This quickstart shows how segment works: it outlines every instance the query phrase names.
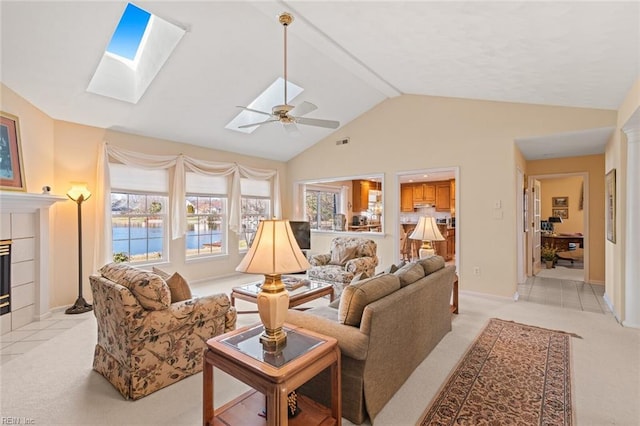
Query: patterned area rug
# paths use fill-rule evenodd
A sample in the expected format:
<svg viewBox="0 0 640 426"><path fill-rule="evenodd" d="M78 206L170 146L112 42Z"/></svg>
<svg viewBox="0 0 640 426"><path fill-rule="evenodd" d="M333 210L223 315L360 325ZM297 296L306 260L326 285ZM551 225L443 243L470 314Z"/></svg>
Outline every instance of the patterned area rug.
<svg viewBox="0 0 640 426"><path fill-rule="evenodd" d="M476 339L425 412L419 425L571 425L575 422L571 394L570 341L572 334L492 318L486 327Z"/></svg>

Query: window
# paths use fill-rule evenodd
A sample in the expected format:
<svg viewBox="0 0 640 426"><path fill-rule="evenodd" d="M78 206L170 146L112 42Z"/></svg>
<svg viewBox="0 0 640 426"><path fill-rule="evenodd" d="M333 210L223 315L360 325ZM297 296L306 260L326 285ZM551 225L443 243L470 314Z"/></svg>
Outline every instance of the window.
<svg viewBox="0 0 640 426"><path fill-rule="evenodd" d="M310 223L311 229L320 230L333 230L333 219L336 213L341 212L340 201L340 189L314 189L308 186L305 193L305 210Z"/></svg>
<svg viewBox="0 0 640 426"><path fill-rule="evenodd" d="M110 164L111 183L112 243L113 260L117 262L126 262L137 263L168 260L166 239L168 228L168 175L166 170L149 170L134 168L120 164Z"/></svg>
<svg viewBox="0 0 640 426"><path fill-rule="evenodd" d="M239 250L246 250L250 245L257 230L259 221L264 219L268 219L272 217L271 200L271 185L270 181L262 180L241 179L241 231L239 246Z"/></svg>
<svg viewBox="0 0 640 426"><path fill-rule="evenodd" d="M200 256L226 254L227 250L226 238L227 220L227 177L214 177L201 175L191 172L186 172L186 207L187 233L185 239L186 258L192 258Z"/></svg>

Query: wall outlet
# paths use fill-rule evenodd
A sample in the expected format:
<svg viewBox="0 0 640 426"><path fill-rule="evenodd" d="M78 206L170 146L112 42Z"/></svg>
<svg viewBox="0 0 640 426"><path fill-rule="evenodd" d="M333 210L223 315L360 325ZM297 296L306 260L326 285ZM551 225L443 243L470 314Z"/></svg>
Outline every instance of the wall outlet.
<svg viewBox="0 0 640 426"><path fill-rule="evenodd" d="M480 267L479 266L475 266L473 269L473 274L477 276L479 276L481 273Z"/></svg>

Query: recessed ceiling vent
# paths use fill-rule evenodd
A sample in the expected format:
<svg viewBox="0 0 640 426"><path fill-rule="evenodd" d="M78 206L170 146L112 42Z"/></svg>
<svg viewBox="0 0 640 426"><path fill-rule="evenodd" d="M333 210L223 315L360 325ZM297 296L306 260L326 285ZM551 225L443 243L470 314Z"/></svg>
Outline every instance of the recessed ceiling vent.
<svg viewBox="0 0 640 426"><path fill-rule="evenodd" d="M349 143L350 139L351 138L346 138L336 141L336 145L345 145Z"/></svg>

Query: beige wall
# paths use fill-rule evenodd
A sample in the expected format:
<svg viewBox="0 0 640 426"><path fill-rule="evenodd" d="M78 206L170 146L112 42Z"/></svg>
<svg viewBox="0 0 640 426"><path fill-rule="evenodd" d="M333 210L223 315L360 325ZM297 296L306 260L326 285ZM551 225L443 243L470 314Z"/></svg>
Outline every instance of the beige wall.
<svg viewBox="0 0 640 426"><path fill-rule="evenodd" d="M1 89L2 110L18 116L20 120L25 172L28 192L40 192L43 185L51 185L53 194L64 195L69 188L70 181L86 181L90 190L94 191L95 187L98 149L102 141L130 150L143 153L176 155L181 153L204 160L226 162L235 162L252 167L280 170L282 182L286 182L286 163L246 156L163 140L143 137L52 119L2 84ZM71 305L77 296L77 207L71 201L57 204L51 209L54 216L50 264L53 265L52 278L53 287L50 293L50 307ZM229 255L221 257L185 262L183 254L184 240L180 239L170 241L170 263L162 266L169 271L179 270L188 280L194 281L233 273L242 256L238 251L238 239L233 233L229 233ZM95 203L90 199L82 205L83 231L83 249L84 295L90 299L91 295L88 280L89 273L102 265L93 265L94 243L103 231L95 229Z"/></svg>
<svg viewBox="0 0 640 426"><path fill-rule="evenodd" d="M616 111L557 107L407 95L386 100L304 152L288 163L289 189L295 181L381 172L385 173L384 190L385 215L384 220L385 236L375 237L382 268L398 260L397 249L399 238L399 186L396 173L422 169L458 166L460 170L459 189L456 212L460 246L456 249L460 257L459 270L463 290L510 296L516 292L516 232L520 232L521 224L516 224L516 192L515 183L517 155L514 143L515 138L536 136L615 125ZM312 252L327 250L332 234L313 234ZM335 140L350 136L350 144L335 146ZM480 275L473 275L475 266L480 268ZM290 208L294 211L293 200L289 198Z"/></svg>
<svg viewBox="0 0 640 426"><path fill-rule="evenodd" d="M567 197L569 201L568 209L568 219L564 219L562 223L555 224L554 229L556 233L584 233L584 211L579 206L579 201L581 196L583 180L581 176L572 176L570 177L545 179L541 180L541 208L542 218L546 220L548 217L552 216L552 197Z"/></svg>
<svg viewBox="0 0 640 426"><path fill-rule="evenodd" d="M624 293L625 281L624 275L625 267L625 246L627 237L625 232L626 226L626 208L627 142L626 137L622 129L632 115L640 106L640 77L632 87L618 110L616 126L616 130L606 147L605 156L605 173L616 168L616 219L617 227L616 244L605 239L606 257L607 268L605 282L605 297L607 301L613 308L615 316L622 322L625 318L625 297Z"/></svg>
<svg viewBox="0 0 640 426"><path fill-rule="evenodd" d="M585 156L529 161L527 165L527 176L535 176L554 175L566 173L587 173L588 180L585 184L585 192L588 185L589 206L588 216L589 226L588 231L589 236L588 246L589 255L588 262L588 275L584 278L590 282L600 284L604 283L605 264L604 249L605 232L604 227L604 155ZM543 190L543 196L547 196Z"/></svg>

